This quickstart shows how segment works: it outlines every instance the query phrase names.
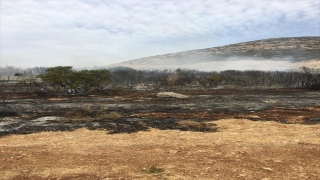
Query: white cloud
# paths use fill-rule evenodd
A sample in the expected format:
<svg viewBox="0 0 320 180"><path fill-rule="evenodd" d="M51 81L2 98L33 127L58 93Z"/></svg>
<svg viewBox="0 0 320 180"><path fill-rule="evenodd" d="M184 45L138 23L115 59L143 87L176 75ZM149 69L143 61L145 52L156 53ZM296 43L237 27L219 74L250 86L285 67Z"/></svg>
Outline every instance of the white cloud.
<svg viewBox="0 0 320 180"><path fill-rule="evenodd" d="M320 7L318 0L259 0L255 1L243 0L203 0L189 1L167 0L67 0L0 0L1 4L0 24L1 36L1 53L0 66L10 65L21 66L72 65L77 67L82 66L103 65L133 59L140 57L172 52L209 47L242 41L285 36L293 36L320 35L319 28Z"/></svg>

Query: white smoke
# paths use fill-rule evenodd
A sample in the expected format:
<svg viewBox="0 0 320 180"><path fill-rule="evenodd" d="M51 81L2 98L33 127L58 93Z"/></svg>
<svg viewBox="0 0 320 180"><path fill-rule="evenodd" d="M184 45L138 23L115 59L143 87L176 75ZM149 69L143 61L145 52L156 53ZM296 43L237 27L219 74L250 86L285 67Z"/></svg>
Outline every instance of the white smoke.
<svg viewBox="0 0 320 180"><path fill-rule="evenodd" d="M302 66L306 66L312 68L320 68L320 60L314 60L295 62L290 58L276 59L278 60L272 59L265 59L257 58L256 60L251 58L246 58L248 59L242 58L232 57L222 61L198 62L200 63L191 62L187 62L178 64L175 62L162 61L155 63L150 63L152 62L147 63L133 62L135 61L121 63L117 64L113 64L112 66L121 66L128 67L140 70L161 69L176 69L178 68L191 69L203 71L212 71L235 70L253 70L276 71L282 71L296 69Z"/></svg>

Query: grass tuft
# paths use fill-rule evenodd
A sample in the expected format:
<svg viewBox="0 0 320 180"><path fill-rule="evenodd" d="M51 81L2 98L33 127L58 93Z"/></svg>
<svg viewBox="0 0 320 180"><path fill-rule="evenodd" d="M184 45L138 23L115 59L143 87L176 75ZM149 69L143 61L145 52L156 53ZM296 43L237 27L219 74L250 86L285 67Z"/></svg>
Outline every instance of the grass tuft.
<svg viewBox="0 0 320 180"><path fill-rule="evenodd" d="M158 167L154 165L146 169L141 170L143 171L143 172L148 174L161 173L165 171L163 168Z"/></svg>
<svg viewBox="0 0 320 180"><path fill-rule="evenodd" d="M182 126L188 130L193 131L199 131L203 132L207 131L211 131L213 130L212 128L213 124L206 123L200 122L189 120L181 120L183 121L179 121L178 124Z"/></svg>

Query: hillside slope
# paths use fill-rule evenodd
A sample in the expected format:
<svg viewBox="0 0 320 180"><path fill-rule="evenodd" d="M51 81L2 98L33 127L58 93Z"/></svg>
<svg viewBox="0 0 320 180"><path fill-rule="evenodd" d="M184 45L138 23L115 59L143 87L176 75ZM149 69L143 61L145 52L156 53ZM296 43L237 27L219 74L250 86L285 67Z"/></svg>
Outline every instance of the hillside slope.
<svg viewBox="0 0 320 180"><path fill-rule="evenodd" d="M253 41L223 46L215 47L204 49L193 50L182 52L173 53L142 58L123 62L124 63L114 64L110 66L122 66L135 68L144 67L149 67L154 68L166 66L171 66L194 67L193 64L205 63L233 61L245 60L264 61L286 61L293 63L303 62L313 60L320 60L320 37L293 37L289 38L276 38Z"/></svg>

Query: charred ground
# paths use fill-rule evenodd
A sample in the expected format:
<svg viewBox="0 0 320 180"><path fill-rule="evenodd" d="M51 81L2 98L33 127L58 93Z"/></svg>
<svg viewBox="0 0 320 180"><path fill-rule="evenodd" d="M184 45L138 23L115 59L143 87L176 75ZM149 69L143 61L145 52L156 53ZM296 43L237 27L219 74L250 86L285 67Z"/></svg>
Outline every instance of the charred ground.
<svg viewBox="0 0 320 180"><path fill-rule="evenodd" d="M228 89L194 90L181 90L176 92L189 96L189 98L182 99L174 98L160 98L156 97L156 92L137 92L123 93L116 96L95 95L95 96L64 95L50 96L39 96L27 94L14 94L6 96L1 103L0 118L0 136L12 134L26 134L45 131L71 131L80 128L87 128L92 130L101 129L107 130L110 134L117 133L131 133L141 131L145 131L151 128L155 128L165 130L175 129L182 130L206 132L212 132L216 131L215 124L207 124L208 121L230 118L241 119L245 118L255 121L275 121L283 123L316 124L320 123L320 107L319 92L299 89L287 89L283 88L273 89L254 89L250 88L234 89L230 88Z"/></svg>

